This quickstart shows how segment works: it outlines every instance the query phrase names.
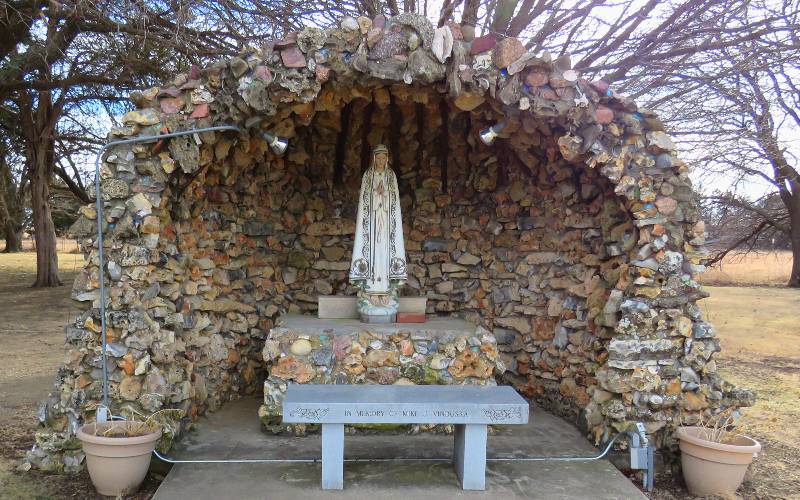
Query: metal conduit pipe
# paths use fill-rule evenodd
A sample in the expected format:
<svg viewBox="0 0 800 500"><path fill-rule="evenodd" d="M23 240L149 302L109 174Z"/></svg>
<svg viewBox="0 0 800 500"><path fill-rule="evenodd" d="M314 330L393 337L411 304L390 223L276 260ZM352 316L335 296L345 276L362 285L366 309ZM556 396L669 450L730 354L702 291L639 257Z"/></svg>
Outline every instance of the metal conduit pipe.
<svg viewBox="0 0 800 500"><path fill-rule="evenodd" d="M244 132L242 128L231 125L221 125L174 132L151 136L146 136L109 142L100 148L95 158L95 187L97 222L97 233L99 269L101 329L103 383L103 405L98 408L97 421L101 422L109 420L108 410L109 406L109 389L107 355L106 305L105 284L105 274L103 224L104 217L102 196L101 192L100 163L103 154L112 147L129 144L149 142L154 142L165 139L205 132L229 130L233 131Z"/></svg>
<svg viewBox="0 0 800 500"><path fill-rule="evenodd" d="M654 487L654 473L653 448L648 443L646 436L642 439L642 424L637 422L637 432L621 432L612 438L600 454L593 456L568 455L564 456L535 456L513 457L487 457L485 461L500 462L567 461L593 461L602 459L607 455L616 441L622 436L627 434L631 439L630 455L631 461L631 469L645 471L642 482L645 489L652 491ZM191 460L170 458L154 450L154 455L162 461L173 464L236 464L259 463L321 463L321 458L273 459L195 459ZM422 462L451 462L453 457L400 457L398 458L352 458L342 460L347 463L367 463L400 461L405 462L417 461Z"/></svg>
<svg viewBox="0 0 800 500"><path fill-rule="evenodd" d="M314 458L290 459L204 459L186 460L169 458L154 450L154 455L163 461L174 464L179 464L183 463L190 464L233 463L319 463L322 459ZM599 455L593 456L536 456L514 457L487 457L485 461L592 461L601 459L606 456L618 438L626 434L624 431L616 435ZM344 459L344 462L356 463L361 462L419 461L428 462L452 461L452 457L401 457L397 458L356 458Z"/></svg>

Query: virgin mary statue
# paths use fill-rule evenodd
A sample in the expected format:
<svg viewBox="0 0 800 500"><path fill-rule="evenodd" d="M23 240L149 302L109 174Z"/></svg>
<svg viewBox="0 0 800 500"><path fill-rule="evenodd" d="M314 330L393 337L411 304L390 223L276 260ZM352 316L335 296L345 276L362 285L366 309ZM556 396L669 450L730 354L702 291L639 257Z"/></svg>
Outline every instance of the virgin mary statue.
<svg viewBox="0 0 800 500"><path fill-rule="evenodd" d="M395 322L398 307L397 290L407 278L406 261L399 197L396 177L389 164L388 149L383 145L377 145L373 151L371 165L363 175L359 196L354 247L351 263L349 281L359 286L358 308L362 322L375 323Z"/></svg>

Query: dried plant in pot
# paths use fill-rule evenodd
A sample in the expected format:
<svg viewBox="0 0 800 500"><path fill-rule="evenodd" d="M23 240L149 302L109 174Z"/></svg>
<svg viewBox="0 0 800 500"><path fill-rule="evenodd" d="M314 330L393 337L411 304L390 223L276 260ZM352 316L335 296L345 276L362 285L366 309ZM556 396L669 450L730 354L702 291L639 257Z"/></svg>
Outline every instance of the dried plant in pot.
<svg viewBox="0 0 800 500"><path fill-rule="evenodd" d="M726 411L706 421L701 421L699 425L678 427L677 432L681 454L683 475L688 489L691 494L699 496L732 496L741 484L749 465L761 450L760 442L737 432L738 423L732 412Z"/></svg>
<svg viewBox="0 0 800 500"><path fill-rule="evenodd" d="M183 410L166 409L154 413L143 420L135 420L136 413L130 412L132 418L99 423L89 423L80 428L77 435L82 444L88 470L92 481L99 494L116 497L132 494L138 489L145 477L148 470L152 453L163 433L174 434L174 422L183 416Z"/></svg>

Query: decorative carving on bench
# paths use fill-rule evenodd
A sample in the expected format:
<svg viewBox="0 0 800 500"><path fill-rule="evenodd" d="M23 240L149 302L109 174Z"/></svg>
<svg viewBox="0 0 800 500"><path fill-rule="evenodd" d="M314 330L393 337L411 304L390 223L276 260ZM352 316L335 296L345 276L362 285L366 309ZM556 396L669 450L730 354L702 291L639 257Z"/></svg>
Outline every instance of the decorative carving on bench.
<svg viewBox="0 0 800 500"><path fill-rule="evenodd" d="M290 412L289 416L295 418L300 418L318 421L325 417L329 412L331 408L295 408Z"/></svg>
<svg viewBox="0 0 800 500"><path fill-rule="evenodd" d="M495 422L510 421L510 420L517 421L521 419L521 409L517 407L518 408L498 409L482 409L482 415Z"/></svg>

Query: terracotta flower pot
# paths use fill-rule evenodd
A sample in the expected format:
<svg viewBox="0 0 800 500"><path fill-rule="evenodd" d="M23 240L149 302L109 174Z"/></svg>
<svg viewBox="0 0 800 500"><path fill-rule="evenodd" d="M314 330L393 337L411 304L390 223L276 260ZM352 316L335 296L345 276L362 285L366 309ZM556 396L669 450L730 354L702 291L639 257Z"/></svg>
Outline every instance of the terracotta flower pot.
<svg viewBox="0 0 800 500"><path fill-rule="evenodd" d="M690 493L698 496L721 495L733 495L742 482L748 466L761 449L760 443L748 437L741 435L734 435L730 443L718 443L705 439L709 432L701 427L679 427L677 433L680 443L682 466L684 478Z"/></svg>
<svg viewBox="0 0 800 500"><path fill-rule="evenodd" d="M77 436L82 443L90 476L95 488L101 495L112 496L126 495L134 493L143 481L149 467L151 455L161 434L160 430L145 435L133 437L106 437L101 435L112 426L130 426L132 422L116 421L112 423L89 424L85 425L78 431ZM95 433L95 425L99 431Z"/></svg>

